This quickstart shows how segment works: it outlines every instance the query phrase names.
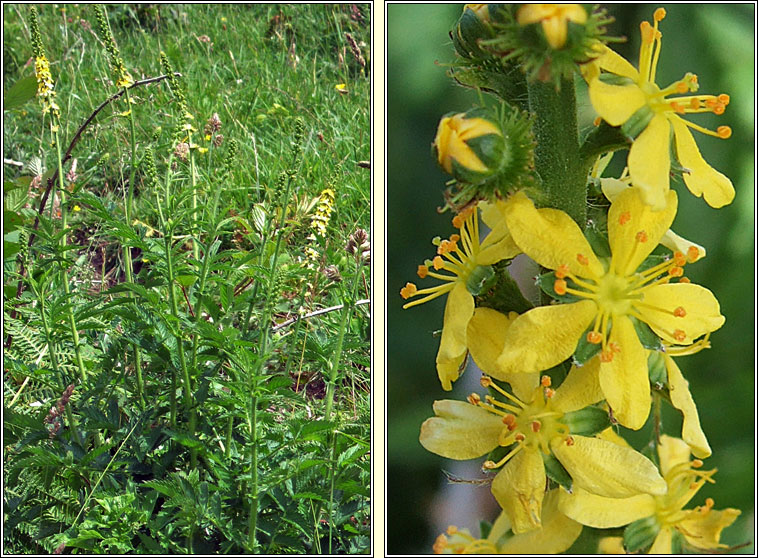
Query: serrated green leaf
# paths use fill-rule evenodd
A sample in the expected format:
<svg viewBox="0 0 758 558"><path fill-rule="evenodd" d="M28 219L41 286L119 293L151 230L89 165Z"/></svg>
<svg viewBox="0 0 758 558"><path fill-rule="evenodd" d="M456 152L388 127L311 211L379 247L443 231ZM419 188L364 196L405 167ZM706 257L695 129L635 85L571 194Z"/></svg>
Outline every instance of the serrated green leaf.
<svg viewBox="0 0 758 558"><path fill-rule="evenodd" d="M3 100L3 110L5 111L20 107L36 95L37 89L37 83L35 75L19 79L4 95Z"/></svg>

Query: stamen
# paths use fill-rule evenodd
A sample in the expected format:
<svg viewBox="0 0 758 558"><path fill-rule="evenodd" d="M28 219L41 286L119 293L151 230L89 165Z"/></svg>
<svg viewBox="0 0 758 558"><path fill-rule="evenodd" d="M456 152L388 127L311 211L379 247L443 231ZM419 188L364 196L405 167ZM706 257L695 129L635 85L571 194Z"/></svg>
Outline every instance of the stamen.
<svg viewBox="0 0 758 558"><path fill-rule="evenodd" d="M698 468L702 467L703 463L703 461L699 459L695 459L691 462L691 466L694 468Z"/></svg>
<svg viewBox="0 0 758 558"><path fill-rule="evenodd" d="M481 401L481 397L476 393L472 393L467 397L467 401L471 404L477 406L479 405Z"/></svg>
<svg viewBox="0 0 758 558"><path fill-rule="evenodd" d="M547 375L543 375L541 378L540 383L543 387L550 387L552 382L551 377Z"/></svg>
<svg viewBox="0 0 758 558"><path fill-rule="evenodd" d="M507 414L502 418L503 423L507 426L509 431L514 431L517 427L516 419L515 415L511 414Z"/></svg>
<svg viewBox="0 0 758 558"><path fill-rule="evenodd" d="M648 236L646 232L647 231L642 230L637 233L635 237L638 242L643 243L647 242L648 240Z"/></svg>
<svg viewBox="0 0 758 558"><path fill-rule="evenodd" d="M557 295L565 295L567 291L567 284L565 280L561 279L557 279L554 283L554 289Z"/></svg>
<svg viewBox="0 0 758 558"><path fill-rule="evenodd" d="M560 279L562 279L566 277L570 270L569 271L569 266L566 264L561 264L555 271L555 276Z"/></svg>
<svg viewBox="0 0 758 558"><path fill-rule="evenodd" d="M412 282L407 282L405 287L401 289L400 293L403 299L407 299L413 296L418 290L415 284L411 283Z"/></svg>
<svg viewBox="0 0 758 558"><path fill-rule="evenodd" d="M720 94L718 97L719 102L720 102L725 105L728 105L730 101L730 96L727 94Z"/></svg>
<svg viewBox="0 0 758 558"><path fill-rule="evenodd" d="M668 272L669 276L674 277L681 277L683 274L683 268L678 266L673 266Z"/></svg>
<svg viewBox="0 0 758 558"><path fill-rule="evenodd" d="M686 316L686 312L684 308L680 306L676 308L673 312L674 316L677 317L684 317Z"/></svg>
<svg viewBox="0 0 758 558"><path fill-rule="evenodd" d="M595 331L590 331L589 333L588 331L586 338L589 343L596 344L600 344L602 341L603 337L599 332Z"/></svg>
<svg viewBox="0 0 758 558"><path fill-rule="evenodd" d="M694 246L690 246L687 251L687 258L689 263L692 263L698 260L700 255L699 250Z"/></svg>
<svg viewBox="0 0 758 558"><path fill-rule="evenodd" d="M619 217L619 225L625 225L631 219L631 215L630 212L623 212Z"/></svg>
<svg viewBox="0 0 758 558"><path fill-rule="evenodd" d="M555 389L554 391L553 389L548 387L549 388L544 388L544 396L549 399L553 397L555 393Z"/></svg>
<svg viewBox="0 0 758 558"><path fill-rule="evenodd" d="M589 262L589 260L586 255L581 254L577 254L577 261L581 264L579 265L587 266Z"/></svg>
<svg viewBox="0 0 758 558"><path fill-rule="evenodd" d="M599 126L602 121L602 117L598 116L593 120L593 124L595 127Z"/></svg>
<svg viewBox="0 0 758 558"><path fill-rule="evenodd" d="M674 111L679 114L685 114L685 109L679 102L675 101L671 101L669 104Z"/></svg>
<svg viewBox="0 0 758 558"><path fill-rule="evenodd" d="M679 329L677 329L673 332L673 336L675 340L679 342L683 342L686 338L686 334L683 330Z"/></svg>
<svg viewBox="0 0 758 558"><path fill-rule="evenodd" d="M452 536L458 532L458 530L457 526L451 525L446 529L447 534Z"/></svg>
<svg viewBox="0 0 758 558"><path fill-rule="evenodd" d="M574 440L572 436L567 436L565 440L566 445L569 446L573 446L574 444Z"/></svg>
<svg viewBox="0 0 758 558"><path fill-rule="evenodd" d="M490 385L486 387L491 387L499 393L512 401L523 409L527 406L516 397L508 392L504 390L490 379Z"/></svg>
<svg viewBox="0 0 758 558"><path fill-rule="evenodd" d="M662 20L666 17L666 11L664 8L660 7L655 10L654 15L654 21L658 22Z"/></svg>
<svg viewBox="0 0 758 558"><path fill-rule="evenodd" d="M685 265L687 263L687 259L684 254L678 251L676 251L673 256L673 260L676 265L677 266L681 267Z"/></svg>
<svg viewBox="0 0 758 558"><path fill-rule="evenodd" d="M428 273L428 267L425 265L419 265L417 269L417 274L419 278L426 278Z"/></svg>
<svg viewBox="0 0 758 558"><path fill-rule="evenodd" d="M727 139L732 136L732 131L730 127L728 126L720 126L717 130L717 136L723 139Z"/></svg>
<svg viewBox="0 0 758 558"><path fill-rule="evenodd" d="M678 282L680 283L684 283L686 284L691 283L691 280L687 277L680 277Z"/></svg>
<svg viewBox="0 0 758 558"><path fill-rule="evenodd" d="M515 436L515 440L518 442L522 442L525 440L525 436L521 433L517 433Z"/></svg>

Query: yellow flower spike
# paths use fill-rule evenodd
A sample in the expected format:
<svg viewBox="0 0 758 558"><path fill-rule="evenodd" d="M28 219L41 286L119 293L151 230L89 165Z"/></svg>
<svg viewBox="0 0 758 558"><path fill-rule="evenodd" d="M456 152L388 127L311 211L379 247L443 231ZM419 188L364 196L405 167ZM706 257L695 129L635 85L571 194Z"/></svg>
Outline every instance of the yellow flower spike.
<svg viewBox="0 0 758 558"><path fill-rule="evenodd" d="M608 215L609 242L612 254L610 261L603 263L595 256L577 225L565 213L551 209L537 209L523 193L514 194L506 211L506 221L512 237L520 248L539 264L556 271L556 276L568 280L565 291L581 300L572 303L537 307L516 318L507 331L504 349L497 362L498 370L504 373L531 372L552 367L573 354L581 337L588 327L592 326L588 340L600 344L600 385L607 401L621 424L636 430L643 425L649 413L649 386L647 376L647 356L630 321L632 317L648 325L664 342L680 345L691 345L696 339L721 327L725 320L720 311L718 302L708 289L686 282L671 283L672 278L681 277L684 265L697 256L696 249L686 255L679 253L655 266L641 271L637 269L657 245L670 226L676 212L676 193L668 192L666 210L657 212L645 204L637 188L627 188L614 200Z"/></svg>
<svg viewBox="0 0 758 558"><path fill-rule="evenodd" d="M546 38L551 47L556 50L561 49L566 43L569 21L579 24L584 24L587 20L587 11L579 4L526 4L518 9L516 18L519 25L527 25L540 22Z"/></svg>
<svg viewBox="0 0 758 558"><path fill-rule="evenodd" d="M479 218L475 207L456 216L452 221L460 233L437 241L437 255L434 260L418 268L417 273L421 278L430 277L443 281L439 285L419 290L414 283L408 283L400 291L402 298L422 297L405 304L403 308L419 305L443 295L447 295L440 346L436 360L438 373L443 389L452 390L452 383L459 377L459 368L463 364L467 350L467 326L474 313L474 296L481 281L485 280L492 274L491 265L503 259L511 258L519 253L508 232L503 217L481 243L479 239Z"/></svg>
<svg viewBox="0 0 758 558"><path fill-rule="evenodd" d="M534 388L528 399L522 399L504 390L487 378L482 383L499 394L501 398L470 396L467 403L449 400L434 402L435 416L424 422L421 428L420 442L427 450L447 458L464 460L482 457L499 446L507 450L499 462L485 461L483 467L489 469L500 468L492 483L492 492L512 522L514 534L540 528L546 476L542 455L554 455L573 478L574 486L606 496L624 497L640 493L661 494L666 490L665 483L650 460L630 448L607 440L572 434L563 415L579 406L595 403L602 395L596 387L598 379L592 377L592 369L588 363L586 372L572 369L567 380L555 391L544 380Z"/></svg>
<svg viewBox="0 0 758 558"><path fill-rule="evenodd" d="M599 56L583 68L582 72L589 85L590 99L596 111L612 126L627 125L633 135L644 125L631 147L628 162L632 183L643 190L646 203L659 210L665 207L665 194L669 190L670 154L670 136L673 129L677 157L684 170L683 177L688 189L696 196L702 196L709 205L716 208L732 203L735 193L731 180L708 165L699 152L690 128L705 134L724 139L732 135L729 126L721 126L714 132L683 118L687 114L710 112L721 115L729 103L729 95L693 95L699 88L696 75L689 73L669 86L661 88L655 83L656 71L661 49L661 34L657 26L665 17L665 10L659 9L655 12L653 25L645 21L640 26L642 38L639 59L639 71L617 54L604 45L597 45ZM600 79L601 70L626 78L631 83L621 84L606 83Z"/></svg>
<svg viewBox="0 0 758 558"><path fill-rule="evenodd" d="M697 459L690 461L690 448L683 440L663 435L658 446L660 469L667 487L665 494L655 496L640 494L626 498L608 498L591 494L583 490L575 490L571 495L562 490L559 499L559 508L567 516L588 526L599 528L619 527L635 521L648 518L658 529L658 534L649 543L648 554L672 554L673 534L678 531L684 538L686 551L711 551L728 546L719 542L721 531L735 521L741 511L731 508L721 511L713 510L714 502L709 497L703 505L690 510L683 510L705 483L714 482L712 478L716 470L701 471L702 461ZM607 541L608 548L618 549L618 541ZM637 549L626 549L631 552L641 551L644 547Z"/></svg>

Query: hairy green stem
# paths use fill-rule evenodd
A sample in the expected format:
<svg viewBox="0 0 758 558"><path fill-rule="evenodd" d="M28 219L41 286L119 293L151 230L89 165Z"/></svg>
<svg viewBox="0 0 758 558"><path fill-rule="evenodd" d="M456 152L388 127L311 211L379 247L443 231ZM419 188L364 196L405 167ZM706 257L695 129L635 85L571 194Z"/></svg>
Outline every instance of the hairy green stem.
<svg viewBox="0 0 758 558"><path fill-rule="evenodd" d="M531 112L536 115L534 130L537 142L535 153L535 161L536 169L542 181L542 187L547 197L544 205L566 211L583 230L586 223L586 190L587 176L580 152L577 123L575 90L573 81L562 79L559 91L550 83L535 81L528 84L529 106Z"/></svg>
<svg viewBox="0 0 758 558"><path fill-rule="evenodd" d="M258 476L257 429L257 396L254 391L254 395L250 398L249 415L248 426L249 424L250 446L249 444L250 452L249 458L250 468L250 508L248 528L248 547L250 552L254 554L257 553L257 540L256 536L257 526L258 504L259 495ZM252 381L257 384L256 378Z"/></svg>

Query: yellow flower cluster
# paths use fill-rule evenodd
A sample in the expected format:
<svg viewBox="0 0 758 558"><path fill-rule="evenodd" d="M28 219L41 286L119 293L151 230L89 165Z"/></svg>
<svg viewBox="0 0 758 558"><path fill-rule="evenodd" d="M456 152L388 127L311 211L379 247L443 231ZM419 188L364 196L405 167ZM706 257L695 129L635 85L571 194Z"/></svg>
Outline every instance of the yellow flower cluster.
<svg viewBox="0 0 758 558"><path fill-rule="evenodd" d="M327 228L334 208L335 196L335 191L331 188L326 188L320 193L318 204L315 212L311 220L311 227L312 231L307 238L309 244L305 249L307 259L309 267L313 267L315 262L319 260L319 253L315 247L318 237L326 238Z"/></svg>
<svg viewBox="0 0 758 558"><path fill-rule="evenodd" d="M42 106L43 114L50 112L57 117L60 109L55 100L54 82L50 70L49 63L45 55L35 56L35 73L38 85L37 92Z"/></svg>
<svg viewBox="0 0 758 558"><path fill-rule="evenodd" d="M735 198L731 181L703 161L689 128L725 139L732 133L725 125L713 133L683 118L687 113L723 113L730 100L727 95L689 95L698 89L697 77L690 73L664 89L654 84L662 37L657 25L667 14L658 8L651 24L643 21L639 70L599 42L596 58L582 67L594 109L611 126L618 126L631 140L627 168L619 178L603 178L601 157L590 175L610 203L600 233L588 234L563 210L535 205L534 190L522 190L492 202L467 204L452 220L457 232L446 239L435 238L436 255L418 267L417 276L441 282L421 289L409 281L400 292L408 309L447 294L436 368L443 389L450 391L471 358L483 373L481 383L487 394L471 393L465 401L450 399L433 402L434 415L422 424L419 441L430 452L455 460L482 459L482 470L492 472L491 491L503 511L481 539L452 525L434 544L435 553L495 554L558 553L571 547L584 526L602 529L625 527L624 536L603 538L600 551L663 554L724 549L720 534L741 512L732 508L716 511L711 497L695 509L685 509L704 483L712 483L716 470L702 470L703 460L712 454L689 385L674 359L710 347L710 336L726 322L713 292L688 280L684 269L706 256L706 249L677 235L670 229L679 208L677 193L668 187L672 156L679 161L688 190L718 208ZM473 149L479 138L494 134L486 121L459 115L443 117L434 144L434 156L448 173L481 172L486 167ZM518 313L492 298L508 261L522 252L542 267L537 283L553 301ZM654 398L665 398L684 417L679 438L660 433L660 414L655 414L654 461L631 447L613 426L639 430L649 421ZM568 20L581 24L587 12L570 5L525 5L513 13L519 25L542 23L544 35L555 50L564 43ZM466 5L482 19L490 13L486 5ZM561 367L568 372L556 388L552 382ZM480 218L490 227L490 233L480 236Z"/></svg>

